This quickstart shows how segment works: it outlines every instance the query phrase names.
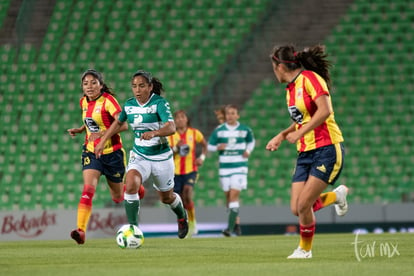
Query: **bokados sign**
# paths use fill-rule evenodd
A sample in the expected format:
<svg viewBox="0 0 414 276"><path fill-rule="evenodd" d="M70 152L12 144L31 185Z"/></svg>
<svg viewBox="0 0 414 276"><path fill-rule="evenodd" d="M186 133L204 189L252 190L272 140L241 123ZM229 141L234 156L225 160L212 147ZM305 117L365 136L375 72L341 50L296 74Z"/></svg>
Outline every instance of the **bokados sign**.
<svg viewBox="0 0 414 276"><path fill-rule="evenodd" d="M52 212L43 211L39 216L34 216L30 217L25 213L19 216L14 214L4 216L2 220L1 231L1 235L10 234L15 234L23 238L34 238L39 236L47 230L47 228L56 225L57 214Z"/></svg>
<svg viewBox="0 0 414 276"><path fill-rule="evenodd" d="M49 239L69 239L69 235L70 231L76 228L77 210L58 210L54 211L42 210L44 211L10 212L0 212L0 240L13 240L36 239L46 240ZM126 217L123 210L97 209L92 214L90 218L87 231L89 237L104 237L113 236L119 226L126 223Z"/></svg>

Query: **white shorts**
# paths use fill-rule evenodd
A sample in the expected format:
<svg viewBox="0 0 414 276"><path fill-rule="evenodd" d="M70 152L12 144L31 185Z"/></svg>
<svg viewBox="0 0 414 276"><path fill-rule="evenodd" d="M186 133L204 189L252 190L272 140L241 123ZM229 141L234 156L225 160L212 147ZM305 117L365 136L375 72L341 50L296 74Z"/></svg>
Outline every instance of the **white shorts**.
<svg viewBox="0 0 414 276"><path fill-rule="evenodd" d="M224 192L228 192L230 189L239 190L239 191L243 190L247 188L247 175L245 174L235 174L228 176L224 177L220 177L220 183L222 188Z"/></svg>
<svg viewBox="0 0 414 276"><path fill-rule="evenodd" d="M152 183L154 188L159 191L163 192L168 191L174 188L174 163L172 158L162 161L152 161L145 158L131 151L127 168L127 172L133 169L137 170L142 176L142 183Z"/></svg>

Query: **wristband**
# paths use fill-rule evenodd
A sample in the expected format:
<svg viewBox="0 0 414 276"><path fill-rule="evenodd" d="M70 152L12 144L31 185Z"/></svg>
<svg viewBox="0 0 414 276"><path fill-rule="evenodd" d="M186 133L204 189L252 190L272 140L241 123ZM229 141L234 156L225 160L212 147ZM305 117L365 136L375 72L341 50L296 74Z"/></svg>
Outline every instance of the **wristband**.
<svg viewBox="0 0 414 276"><path fill-rule="evenodd" d="M201 154L199 157L199 160L200 158L203 162L205 159L205 154Z"/></svg>

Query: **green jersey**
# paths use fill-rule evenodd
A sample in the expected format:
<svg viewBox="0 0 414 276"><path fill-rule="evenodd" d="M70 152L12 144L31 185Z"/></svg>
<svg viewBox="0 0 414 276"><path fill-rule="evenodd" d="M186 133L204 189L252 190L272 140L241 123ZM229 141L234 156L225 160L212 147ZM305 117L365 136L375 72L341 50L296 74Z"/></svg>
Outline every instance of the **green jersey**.
<svg viewBox="0 0 414 276"><path fill-rule="evenodd" d="M152 94L148 102L142 105L134 98L129 98L124 105L118 119L122 122L128 121L129 124L135 136L133 150L135 153L149 160L159 161L168 159L172 157L172 152L169 146L167 137L155 137L149 140L140 139L142 134L149 131L159 130L165 123L170 121L173 122L173 118L169 104L164 98L156 94Z"/></svg>
<svg viewBox="0 0 414 276"><path fill-rule="evenodd" d="M217 151L217 146L220 144L226 144L226 149L219 151L219 173L220 177L225 177L237 174L247 174L248 170L248 158L243 157L244 151L252 152L255 145L255 141L253 131L248 126L238 123L234 126L231 126L226 123L220 125L214 130L209 139L208 146L208 151Z"/></svg>

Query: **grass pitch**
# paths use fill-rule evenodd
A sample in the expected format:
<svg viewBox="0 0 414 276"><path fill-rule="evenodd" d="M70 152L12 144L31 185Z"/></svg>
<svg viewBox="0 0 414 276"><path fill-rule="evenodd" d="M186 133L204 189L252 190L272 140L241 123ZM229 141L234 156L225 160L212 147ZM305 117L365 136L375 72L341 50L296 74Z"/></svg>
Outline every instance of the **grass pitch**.
<svg viewBox="0 0 414 276"><path fill-rule="evenodd" d="M352 275L413 275L414 267L414 234L405 234L358 235L350 234L319 234L315 236L312 259L302 260L286 260L298 243L299 236L266 235L262 236L246 236L230 238L196 238L181 240L177 238L146 238L142 248L135 250L122 249L118 248L114 239L93 239L80 246L75 244L72 240L60 241L44 241L0 242L0 275L101 275L182 275L242 275Z"/></svg>

